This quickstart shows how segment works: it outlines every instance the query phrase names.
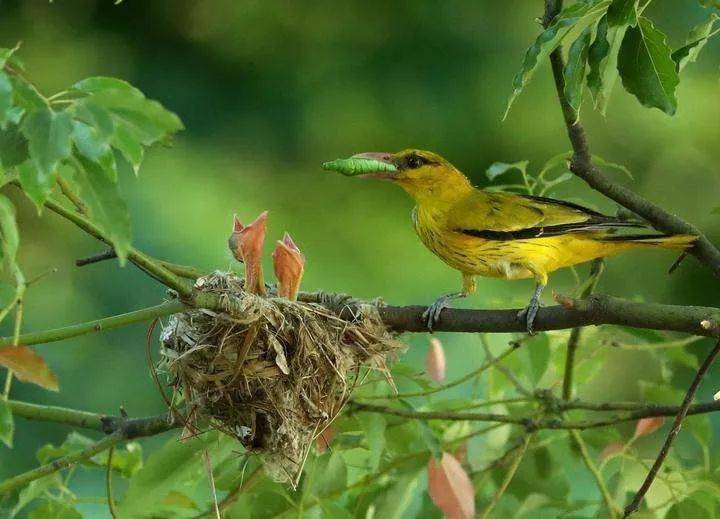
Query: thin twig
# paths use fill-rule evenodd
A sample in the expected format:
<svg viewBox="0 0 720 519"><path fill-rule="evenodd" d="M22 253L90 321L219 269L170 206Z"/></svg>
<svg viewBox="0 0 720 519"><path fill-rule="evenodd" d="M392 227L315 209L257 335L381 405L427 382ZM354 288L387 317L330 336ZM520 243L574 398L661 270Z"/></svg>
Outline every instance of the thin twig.
<svg viewBox="0 0 720 519"><path fill-rule="evenodd" d="M688 413L701 381L711 365L720 352L720 341L718 341L715 346L706 358L696 374L687 392L664 443L655 461L645 479L631 502L625 509L623 517L627 517L639 509L640 504L653 482L666 458L673 443L680 430L683 420Z"/></svg>
<svg viewBox="0 0 720 519"><path fill-rule="evenodd" d="M107 465L106 472L106 490L107 500L109 511L113 519L118 519L119 517L115 504L113 495L112 480L112 462L115 449L113 444L108 451Z"/></svg>
<svg viewBox="0 0 720 519"><path fill-rule="evenodd" d="M617 506L614 502L602 476L589 453L586 445L580 434L577 430L571 430L570 434L579 449L581 457L594 478L611 516L614 518L619 516L619 510Z"/></svg>
<svg viewBox="0 0 720 519"><path fill-rule="evenodd" d="M500 486L490 502L482 513L480 517L484 519L488 518L493 509L499 502L515 475L522 461L530 443L534 437L534 433L526 435L514 460Z"/></svg>
<svg viewBox="0 0 720 519"><path fill-rule="evenodd" d="M564 374L563 379L562 396L564 400L569 400L572 396L576 352L579 344L582 328L573 328L569 337L567 347ZM584 299L591 295L597 285L598 281L603 269L603 260L600 257L592 262L588 280L581 293L579 298Z"/></svg>
<svg viewBox="0 0 720 519"><path fill-rule="evenodd" d="M365 396L363 400L382 399L390 399L416 397L431 395L457 386L477 376L498 363L514 351L516 347L511 347L503 352L497 357L488 356L488 361L484 363L480 367L453 381L432 389L423 391L394 394L388 395Z"/></svg>
<svg viewBox="0 0 720 519"><path fill-rule="evenodd" d="M0 495L4 494L40 478L70 467L77 463L90 458L95 455L108 449L124 439L123 431L117 431L84 449L31 470L0 482Z"/></svg>
<svg viewBox="0 0 720 519"><path fill-rule="evenodd" d="M491 351L485 335L481 334L480 337L481 343L489 363L495 366L495 368L499 371L509 380L519 393L527 397L532 397L531 391L526 388L514 374L511 370L498 361L499 359L494 356ZM514 347L509 351L514 351Z"/></svg>

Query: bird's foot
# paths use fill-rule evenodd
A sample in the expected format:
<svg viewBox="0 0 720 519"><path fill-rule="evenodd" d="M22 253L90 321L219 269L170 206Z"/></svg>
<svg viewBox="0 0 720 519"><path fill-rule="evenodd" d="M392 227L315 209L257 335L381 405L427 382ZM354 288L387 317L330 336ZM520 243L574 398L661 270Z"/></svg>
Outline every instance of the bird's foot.
<svg viewBox="0 0 720 519"><path fill-rule="evenodd" d="M422 318L426 323L427 328L429 332L433 333L433 327L439 320L441 313L444 309L449 307L449 302L453 299L461 297L465 297L463 293L450 293L442 296L429 306L422 315Z"/></svg>
<svg viewBox="0 0 720 519"><path fill-rule="evenodd" d="M531 301L529 305L522 310L517 314L518 320L525 322L526 326L527 333L530 335L534 335L535 333L533 329L535 318L537 314L540 304L536 301Z"/></svg>

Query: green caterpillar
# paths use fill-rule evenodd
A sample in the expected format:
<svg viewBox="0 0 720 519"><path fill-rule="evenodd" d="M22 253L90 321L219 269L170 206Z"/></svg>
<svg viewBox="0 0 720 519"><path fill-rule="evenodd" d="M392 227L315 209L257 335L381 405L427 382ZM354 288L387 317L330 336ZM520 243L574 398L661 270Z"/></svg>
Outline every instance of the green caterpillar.
<svg viewBox="0 0 720 519"><path fill-rule="evenodd" d="M347 176L353 176L384 171L389 172L398 171L394 165L384 162L372 159L358 158L351 158L347 159L338 159L321 164L323 169L340 173Z"/></svg>

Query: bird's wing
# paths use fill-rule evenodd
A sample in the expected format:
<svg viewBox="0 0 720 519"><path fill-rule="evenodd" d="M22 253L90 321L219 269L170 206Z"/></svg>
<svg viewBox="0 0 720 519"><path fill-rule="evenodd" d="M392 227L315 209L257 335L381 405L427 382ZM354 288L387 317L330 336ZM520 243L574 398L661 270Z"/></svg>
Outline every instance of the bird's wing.
<svg viewBox="0 0 720 519"><path fill-rule="evenodd" d="M542 197L504 193L483 192L478 190L450 210L448 217L448 225L455 231L487 239L524 239L545 236L552 236L569 233L607 231L625 227L647 227L642 223L620 220L573 203Z"/></svg>

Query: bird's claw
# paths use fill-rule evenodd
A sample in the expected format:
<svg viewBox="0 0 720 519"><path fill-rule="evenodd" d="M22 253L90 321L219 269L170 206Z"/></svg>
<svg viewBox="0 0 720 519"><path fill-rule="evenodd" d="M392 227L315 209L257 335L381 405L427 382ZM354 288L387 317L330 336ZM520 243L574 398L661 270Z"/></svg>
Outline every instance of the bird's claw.
<svg viewBox="0 0 720 519"><path fill-rule="evenodd" d="M540 306L539 301L533 298L530 302L527 307L517 313L518 320L525 321L527 333L530 335L534 335L535 333L533 329L536 316Z"/></svg>
<svg viewBox="0 0 720 519"><path fill-rule="evenodd" d="M428 331L432 333L434 324L438 322L442 311L449 306L449 297L443 296L436 301L427 308L422 314L422 318L426 323Z"/></svg>

